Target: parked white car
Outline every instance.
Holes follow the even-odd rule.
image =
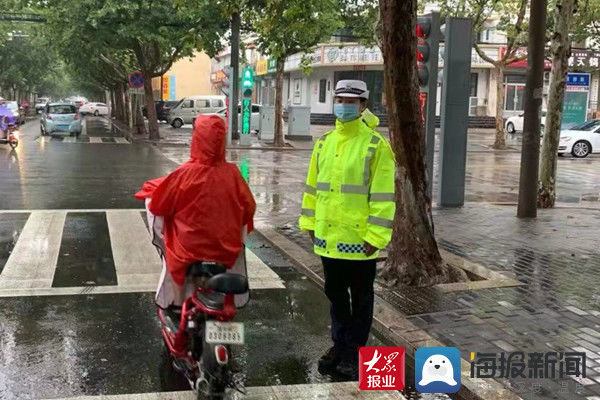
[[[252,104],[250,126],[250,130],[258,132],[259,131],[260,117],[260,104]],[[238,106],[238,119],[239,121],[238,126],[241,131],[241,106]],[[226,108],[224,108],[215,113],[225,119]]]
[[[92,114],[96,116],[101,115],[107,115],[109,114],[109,110],[107,105],[103,103],[91,102],[87,102],[89,103],[84,104],[79,108],[79,112],[82,114]]]
[[[520,115],[510,117],[506,120],[505,125],[505,129],[509,134],[513,134],[517,132],[523,132],[524,113],[518,114]],[[546,114],[546,110],[542,110],[541,125],[541,131],[543,132],[545,124]]]
[[[600,153],[600,119],[596,119],[594,120],[590,120],[565,130],[561,131],[558,152],[559,155],[570,153],[575,157],[580,158],[586,157],[592,153]]]

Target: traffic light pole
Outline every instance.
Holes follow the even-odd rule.
[[[240,18],[240,14],[236,12],[232,14],[231,25],[232,34],[231,39],[231,62],[230,64],[232,68],[231,87],[229,98],[229,128],[228,143],[231,143],[232,138],[238,138],[238,115],[239,93],[239,59],[240,37],[240,27],[241,23]]]
[[[420,85],[420,100],[425,103],[425,107],[423,111],[425,138],[425,146],[426,150],[425,159],[427,179],[427,190],[430,200],[432,196],[433,176],[433,168],[435,144],[436,109],[437,97],[437,77],[438,73],[440,25],[440,14],[437,12],[433,12],[428,15],[418,17],[418,23],[425,22],[429,22],[429,31],[426,39],[420,38],[416,38],[419,40],[425,40],[428,48],[425,63],[427,79],[424,85]]]
[[[444,62],[441,101],[441,124],[438,178],[438,189],[437,193],[438,205],[444,207],[458,207],[464,205],[466,155],[471,63],[471,42],[472,20],[467,18],[457,18],[451,17],[446,19],[445,30]]]

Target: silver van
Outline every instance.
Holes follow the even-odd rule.
[[[225,107],[225,96],[219,95],[202,95],[198,96],[194,96],[186,97],[179,101],[180,102],[169,110],[167,121],[175,128],[179,128],[185,124],[192,124],[193,121],[198,114],[210,114],[215,113]]]

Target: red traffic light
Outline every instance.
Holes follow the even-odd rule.
[[[421,21],[416,24],[416,36],[423,39],[428,37],[430,33],[431,27],[431,25],[429,21]]]
[[[425,62],[429,61],[430,51],[428,43],[422,40],[419,40],[417,46],[417,50],[416,54],[418,63],[419,62]]]

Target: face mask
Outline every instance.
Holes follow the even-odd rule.
[[[347,122],[359,118],[360,114],[360,104],[342,103],[335,103],[333,111],[336,117],[342,122]]]

